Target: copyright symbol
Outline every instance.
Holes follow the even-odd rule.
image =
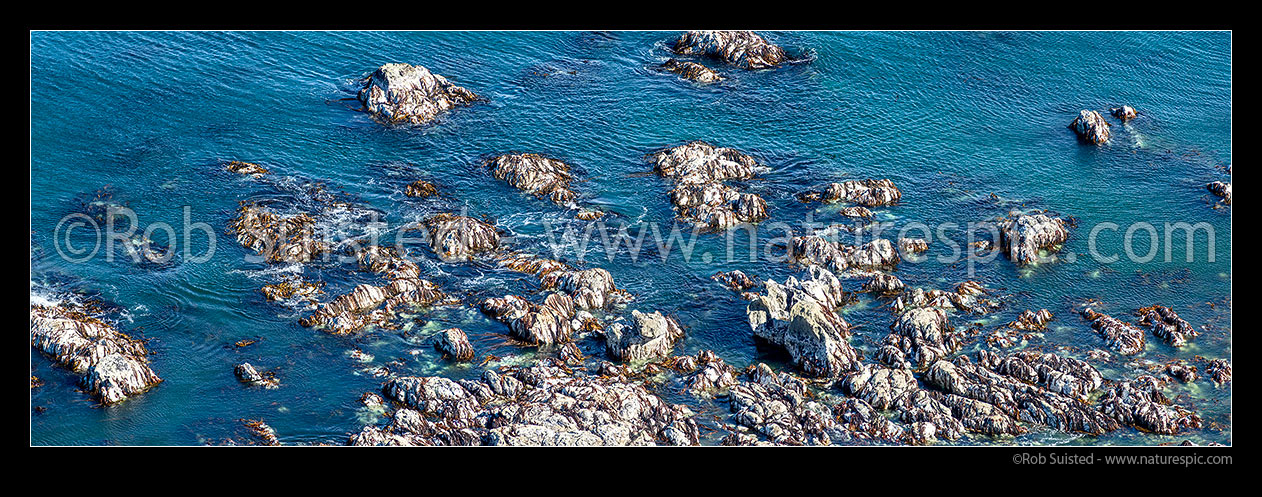
[[[94,257],[99,250],[101,244],[100,229],[95,220],[85,214],[79,213],[72,213],[62,218],[56,226],[54,232],[54,245],[57,252],[64,260],[73,263],[80,263],[85,262]],[[94,245],[91,250],[76,247],[71,241],[71,235],[76,228],[89,228],[94,236]]]
[[[1022,463],[1022,454],[1014,454],[1012,457],[1012,461],[1014,464],[1018,464],[1018,465]]]

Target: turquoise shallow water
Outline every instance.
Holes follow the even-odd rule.
[[[478,167],[484,157],[512,151],[546,152],[578,167],[580,199],[611,212],[610,224],[670,222],[667,182],[650,174],[643,154],[693,138],[751,153],[771,169],[744,187],[768,200],[774,221],[840,221],[834,209],[798,203],[795,193],[828,181],[889,177],[905,192],[900,206],[876,210],[879,218],[900,227],[912,222],[965,224],[1019,209],[1048,209],[1077,220],[1077,228],[1062,253],[1079,256],[1022,272],[1004,258],[978,264],[974,278],[1013,297],[1003,311],[987,318],[954,317],[957,327],[976,321],[997,327],[1025,309],[1047,308],[1057,316],[1041,345],[1077,355],[1105,345],[1074,312],[1087,297],[1101,301],[1100,309],[1121,317],[1140,307],[1162,302],[1204,331],[1190,346],[1176,350],[1151,337],[1141,361],[1231,356],[1231,210],[1215,208],[1204,184],[1230,178],[1221,168],[1231,165],[1231,39],[1229,33],[1011,33],[795,32],[766,34],[805,62],[759,73],[720,68],[729,80],[701,87],[656,70],[674,33],[633,32],[427,33],[39,33],[31,38],[31,164],[32,294],[85,291],[118,306],[122,330],[147,339],[162,386],[115,407],[98,408],[76,388],[74,377],[32,350],[32,371],[47,384],[32,391],[32,444],[197,444],[234,436],[238,418],[264,418],[286,443],[341,442],[366,421],[357,398],[381,385],[345,352],[358,347],[401,374],[477,375],[476,366],[452,366],[393,331],[372,331],[349,337],[330,336],[297,325],[298,311],[264,301],[257,288],[274,280],[278,268],[247,262],[248,253],[224,233],[239,200],[303,198],[294,185],[314,180],[379,213],[390,228],[437,211],[466,210],[516,235],[513,247],[542,253],[545,223],[569,222],[573,213],[494,181]],[[689,330],[677,353],[711,349],[738,367],[762,361],[786,368],[783,354],[754,342],[743,317],[745,302],[708,279],[713,272],[734,269],[781,281],[795,270],[764,259],[725,262],[723,237],[707,234],[696,246],[716,261],[588,256],[638,298],[631,308],[672,312]],[[53,227],[107,185],[115,200],[137,211],[141,225],[182,222],[183,208],[218,232],[215,256],[208,262],[140,266],[124,260],[71,263],[56,255]],[[351,108],[354,82],[385,62],[419,63],[488,98],[488,102],[457,110],[424,127],[386,128]],[[1172,438],[1124,430],[1096,439],[1039,430],[1014,440],[967,439],[960,443],[1154,444],[1187,439],[1231,443],[1231,390],[1202,380],[1192,385],[1172,383],[1168,394],[1201,413],[1208,428]],[[1087,230],[1104,221],[1123,227],[1098,238],[1103,252],[1120,252],[1122,233],[1131,223],[1206,222],[1214,230],[1215,260],[1207,261],[1207,238],[1198,237],[1194,262],[1183,261],[1184,237],[1170,238],[1174,261],[1099,263],[1088,258]],[[519,277],[487,270],[482,264],[440,264],[422,250],[415,254],[436,284],[477,298],[530,289]],[[527,361],[533,352],[507,343],[504,326],[465,308],[422,312],[423,330],[456,325],[468,331],[477,351]],[[1122,103],[1139,108],[1141,118],[1112,128],[1114,140],[1104,147],[1082,145],[1066,127],[1080,109],[1106,110]],[[969,277],[965,265],[937,263],[952,247],[935,241],[925,263],[901,265],[897,274],[910,285],[946,289]],[[870,352],[894,318],[866,295],[845,316],[859,326],[853,344]],[[307,266],[307,276],[326,281],[330,297],[372,278],[346,265]],[[284,386],[275,390],[245,389],[233,378],[232,366],[244,360],[278,372]],[[220,162],[234,159],[259,162],[275,173],[266,181],[223,174]],[[401,195],[403,185],[419,177],[433,181],[449,195],[424,203]],[[1142,373],[1142,366],[1117,360],[1100,366],[1108,379],[1126,379]],[[693,400],[663,389],[669,399],[722,415],[725,404]],[[257,337],[258,345],[237,349],[231,343]],[[1147,253],[1145,232],[1134,248]],[[193,253],[207,248],[199,234]]]

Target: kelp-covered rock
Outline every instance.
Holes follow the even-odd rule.
[[[266,423],[260,420],[254,420],[244,419],[240,420],[252,436],[257,439],[259,444],[270,446],[279,446],[281,444],[275,430]]]
[[[1026,310],[1007,326],[1016,329],[1029,331],[1046,329],[1046,323],[1053,319],[1052,313],[1046,309],[1041,309],[1037,311]]]
[[[863,366],[857,371],[847,375],[837,383],[843,392],[858,398],[879,409],[888,409],[900,403],[905,397],[919,389],[918,382],[910,371],[905,369],[894,369],[876,366]]]
[[[1092,327],[1104,338],[1107,345],[1117,352],[1123,355],[1135,355],[1144,349],[1146,342],[1143,331],[1133,325],[1097,312],[1087,307],[1082,313],[1085,319],[1090,321]]]
[[[914,308],[903,313],[891,327],[891,333],[886,336],[876,356],[879,361],[894,368],[904,368],[921,369],[957,351],[961,347],[962,338],[949,323],[945,312],[937,308]]]
[[[674,319],[663,315],[659,312],[645,313],[633,309],[631,316],[632,326],[626,326],[618,322],[606,329],[606,346],[609,353],[614,358],[625,361],[664,358],[668,356],[675,342],[683,337],[684,331]]]
[[[519,297],[510,295],[502,298],[490,298],[482,302],[482,310],[492,317],[508,325],[512,335],[531,344],[549,344],[568,341],[576,329],[571,319],[576,315],[575,302],[569,295],[562,293],[550,293],[541,304],[536,304]]]
[[[1069,126],[1077,134],[1079,138],[1087,142],[1098,145],[1102,144],[1108,141],[1110,137],[1109,124],[1101,115],[1098,111],[1081,110],[1079,114]]]
[[[83,376],[80,383],[105,405],[114,404],[145,391],[163,381],[149,366],[147,350],[143,342],[132,338],[91,314],[87,308],[79,304],[65,302],[54,306],[33,304],[30,308],[30,334],[31,345],[53,359],[59,364]]]
[[[898,245],[903,254],[919,254],[928,250],[929,246],[927,241],[923,239],[899,238],[898,241]]]
[[[1102,411],[1123,424],[1158,434],[1177,434],[1187,429],[1201,428],[1202,424],[1200,416],[1184,408],[1172,404],[1161,392],[1162,383],[1153,376],[1142,376],[1134,380],[1117,383],[1106,392],[1100,403]]]
[[[307,262],[329,251],[328,243],[317,238],[315,232],[316,219],[305,212],[284,217],[270,208],[251,203],[243,203],[238,210],[238,215],[229,222],[229,226],[241,245],[253,250],[271,262]]]
[[[265,285],[259,289],[268,301],[280,301],[292,299],[301,299],[311,302],[315,302],[315,297],[323,293],[324,282],[309,282],[298,276],[289,276],[279,282]]]
[[[541,285],[544,289],[565,292],[573,298],[576,308],[583,310],[603,309],[631,300],[631,296],[626,291],[616,288],[612,275],[606,270],[602,268],[592,268],[583,270],[571,270],[550,272],[541,277]]]
[[[238,174],[248,175],[257,177],[268,173],[269,171],[260,165],[253,163],[238,161],[231,161],[225,166],[228,171]]]
[[[936,439],[956,440],[962,437],[967,429],[961,421],[955,417],[955,410],[940,401],[938,397],[924,390],[915,389],[900,398],[896,406],[899,412],[899,419],[910,426],[906,438],[910,443],[921,444],[929,443]]]
[[[673,47],[674,52],[681,55],[707,56],[720,59],[732,65],[746,69],[762,69],[774,67],[790,59],[782,48],[767,41],[757,34],[750,31],[689,31],[682,34],[676,41]]]
[[[1181,360],[1177,360],[1166,364],[1164,371],[1166,374],[1184,383],[1190,383],[1196,381],[1199,377],[1197,367],[1190,364],[1186,361]]]
[[[404,194],[409,197],[426,198],[437,195],[438,193],[437,187],[432,183],[424,180],[416,180],[406,186]]]
[[[1217,181],[1207,184],[1207,190],[1222,199],[1222,203],[1226,205],[1231,205],[1231,183],[1225,183],[1221,181]]]
[[[1133,107],[1127,105],[1123,105],[1119,107],[1111,108],[1110,111],[1113,116],[1125,122],[1138,116],[1137,113]]]
[[[871,218],[875,215],[868,208],[861,206],[849,206],[838,211],[839,214],[846,217],[859,218],[866,219]]]
[[[864,270],[892,269],[902,260],[893,244],[888,239],[877,239],[858,246],[853,246],[831,241],[816,235],[794,237],[790,240],[789,253],[792,260],[805,265],[820,265],[839,272],[849,269]]]
[[[767,365],[760,363],[744,378],[729,389],[730,406],[735,424],[752,429],[776,444],[787,445],[829,445],[834,439],[843,440],[849,439],[850,435],[845,427],[838,423],[829,406],[812,398],[804,381],[786,373],[775,374]]]
[[[822,267],[812,266],[803,281],[792,277],[782,286],[771,280],[766,282],[766,292],[747,305],[747,317],[755,336],[786,349],[800,369],[809,375],[820,377],[834,377],[846,372],[857,370],[860,365],[858,352],[848,343],[849,325],[833,310],[843,303],[844,295],[835,276]]]
[[[741,223],[755,223],[768,218],[766,201],[757,195],[740,192],[722,182],[730,180],[744,180],[753,178],[756,170],[761,169],[756,160],[733,149],[716,147],[701,141],[695,141],[657,152],[651,156],[658,174],[675,181],[676,185],[670,192],[671,200],[679,217],[702,227],[713,230],[724,230]]]
[[[661,67],[667,71],[677,74],[681,77],[688,80],[700,83],[711,83],[723,80],[725,79],[715,71],[703,65],[694,62],[686,61],[681,61],[670,57]]]
[[[435,349],[441,353],[457,361],[470,361],[474,359],[475,355],[474,350],[465,332],[459,328],[449,328],[437,332],[434,342]]]
[[[573,178],[568,164],[558,160],[531,153],[501,155],[488,160],[485,165],[489,168],[493,177],[506,182],[515,188],[539,197],[547,197],[556,204],[567,205],[573,202],[577,195],[570,189],[570,183]]]
[[[1013,218],[1003,220],[1000,224],[1000,250],[1016,264],[1026,264],[1038,261],[1040,250],[1052,251],[1068,239],[1069,233],[1064,220],[1042,214],[1020,215]]]
[[[664,364],[683,375],[681,379],[687,391],[695,393],[711,393],[737,384],[739,372],[725,362],[710,350],[704,350],[693,356],[682,356],[670,359]]]
[[[839,183],[832,183],[817,191],[808,192],[798,195],[802,201],[820,201],[828,203],[839,202],[844,202],[866,207],[878,207],[896,204],[901,199],[902,193],[890,179],[868,179],[864,180],[852,180]]]
[[[1175,347],[1181,347],[1186,345],[1188,339],[1197,337],[1199,333],[1186,321],[1180,318],[1177,313],[1170,308],[1158,305],[1138,309],[1139,323],[1150,327],[1154,335],[1162,339],[1168,344]]]
[[[743,272],[739,270],[735,270],[728,272],[717,272],[710,278],[721,283],[735,292],[742,293],[756,286],[758,284]]]
[[[420,277],[420,269],[416,264],[402,257],[393,249],[374,245],[363,249],[358,256],[360,267],[386,278],[389,283],[383,286],[360,284],[350,292],[318,306],[313,314],[299,321],[303,326],[322,328],[331,334],[350,334],[370,325],[388,326],[396,311],[401,309],[431,305],[447,299],[447,295],[434,284]]]
[[[442,76],[434,74],[424,67],[398,63],[390,63],[382,66],[366,79],[357,96],[368,112],[378,119],[390,123],[403,123],[420,124],[433,120],[441,113],[459,106],[469,105],[480,98],[472,92],[453,84]]]
[[[965,281],[957,285],[954,291],[935,290],[925,290],[921,288],[916,288],[906,291],[890,304],[890,308],[895,312],[900,313],[912,308],[928,308],[951,309],[974,314],[986,314],[1002,306],[1001,301],[989,297],[992,292],[984,288],[980,283],[973,281]]]
[[[239,380],[244,383],[255,386],[259,386],[270,389],[278,388],[279,382],[271,372],[265,373],[261,373],[250,363],[246,362],[238,365],[234,369],[234,373]]]
[[[587,376],[545,361],[539,366],[485,371],[480,380],[454,381],[439,377],[406,377],[390,380],[383,389],[385,396],[408,407],[397,410],[387,427],[366,427],[347,442],[352,445],[650,445],[658,444],[697,445],[699,433],[693,415],[686,407],[667,403],[638,385],[606,376]]]
[[[1214,359],[1209,361],[1205,369],[1205,373],[1217,384],[1224,384],[1232,381],[1232,365],[1227,359]]]
[[[433,251],[445,261],[467,260],[479,253],[498,249],[500,241],[498,233],[494,226],[480,220],[465,216],[459,216],[448,214],[440,214],[427,218],[423,223],[428,235],[428,242]]]

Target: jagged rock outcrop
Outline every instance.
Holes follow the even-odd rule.
[[[1137,112],[1133,107],[1126,105],[1109,109],[1111,114],[1124,122],[1137,117]]]
[[[570,205],[577,196],[569,187],[573,177],[570,171],[571,167],[562,161],[531,153],[501,155],[488,160],[485,164],[494,178],[507,182],[510,186],[539,197],[546,197],[555,203],[561,205]]]
[[[1099,112],[1086,110],[1082,110],[1079,114],[1069,126],[1077,134],[1079,138],[1087,142],[1098,145],[1102,144],[1108,141],[1110,137],[1109,123],[1103,118]]]
[[[632,326],[627,326],[617,322],[606,329],[606,348],[610,355],[616,359],[627,361],[663,358],[669,356],[675,342],[683,337],[684,332],[675,319],[663,315],[659,312],[644,313],[633,309],[631,316]]]
[[[1102,411],[1123,424],[1136,427],[1149,432],[1164,434],[1177,434],[1187,429],[1201,428],[1202,424],[1200,416],[1184,408],[1173,404],[1161,393],[1162,383],[1157,378],[1145,375],[1132,380],[1117,383],[1106,392],[1100,403]]]
[[[383,286],[360,284],[350,292],[318,306],[315,312],[299,321],[302,326],[322,328],[331,334],[349,334],[371,325],[388,327],[397,310],[434,304],[449,298],[436,285],[420,277],[420,269],[416,264],[398,255],[395,249],[373,245],[365,248],[358,255],[359,266],[385,278],[390,282]]]
[[[836,420],[829,406],[812,398],[806,384],[800,379],[786,373],[775,374],[767,365],[760,363],[737,384],[730,388],[729,395],[733,421],[737,424],[751,429],[763,435],[772,443],[784,445],[829,445],[834,439],[845,440],[850,438],[848,430]]]
[[[923,239],[899,238],[898,241],[898,245],[903,254],[919,254],[928,250],[929,246],[928,241]]]
[[[1068,239],[1069,233],[1064,220],[1042,214],[1022,215],[1000,221],[1000,250],[1016,264],[1027,264],[1038,261],[1040,250],[1052,251],[1064,243]]]
[[[782,48],[767,41],[759,35],[749,31],[689,31],[682,34],[676,41],[673,47],[674,53],[682,55],[707,56],[720,59],[731,65],[747,69],[762,69],[774,67],[789,60],[788,56]]]
[[[404,193],[407,197],[426,198],[437,195],[438,193],[437,187],[432,183],[424,180],[416,180],[406,186]]]
[[[846,393],[863,400],[872,406],[879,409],[889,409],[899,404],[907,396],[919,390],[918,383],[912,372],[906,369],[894,369],[877,366],[864,366],[855,372],[848,374],[837,385]]]
[[[257,440],[259,444],[269,446],[280,446],[281,444],[275,430],[263,421],[257,420],[242,419],[241,421],[250,434]]]
[[[606,270],[602,268],[592,268],[583,270],[552,271],[542,276],[540,280],[543,289],[565,292],[573,298],[576,308],[582,310],[605,309],[631,300],[631,295],[624,290],[616,288],[612,275]]]
[[[441,353],[457,361],[470,361],[474,359],[475,353],[466,333],[459,328],[450,328],[437,332],[434,342],[435,349]]]
[[[831,183],[820,190],[801,193],[798,198],[805,202],[820,201],[828,203],[843,202],[865,207],[876,207],[893,205],[901,201],[901,192],[890,179],[867,179],[865,180],[852,180],[839,183]]]
[[[500,298],[485,299],[481,306],[484,313],[508,325],[512,335],[533,345],[558,343],[568,341],[575,331],[582,328],[582,323],[574,319],[576,315],[575,301],[569,295],[562,293],[550,293],[541,304],[536,304],[519,297],[511,295]]]
[[[300,213],[288,216],[282,216],[270,208],[253,203],[242,203],[238,210],[238,215],[229,222],[229,226],[241,245],[256,252],[267,260],[273,262],[307,262],[329,251],[328,243],[316,237],[315,230],[316,219],[307,213]]]
[[[886,239],[877,239],[858,246],[853,246],[831,241],[816,235],[793,237],[789,246],[791,259],[803,265],[821,265],[834,271],[841,272],[851,269],[864,270],[893,269],[901,260],[893,243]]]
[[[739,372],[725,362],[710,350],[704,350],[693,356],[681,356],[669,359],[664,364],[682,375],[681,380],[687,391],[694,393],[712,393],[729,387],[738,383]]]
[[[1232,381],[1232,365],[1227,359],[1214,359],[1209,361],[1205,368],[1205,373],[1217,384],[1221,385]]]
[[[1222,204],[1231,205],[1231,183],[1225,183],[1221,181],[1216,181],[1206,185],[1208,191],[1221,198]]]
[[[906,291],[891,303],[890,307],[894,312],[901,313],[908,309],[923,308],[953,309],[974,314],[986,314],[1001,307],[1002,303],[996,299],[988,298],[993,293],[975,281],[964,281],[957,285],[954,291],[935,290],[925,290],[921,288],[916,288]]]
[[[711,83],[723,80],[725,79],[715,71],[703,65],[694,62],[686,61],[681,61],[670,57],[661,67],[667,71],[677,74],[684,79],[700,83]]]
[[[383,389],[385,396],[406,406],[396,411],[388,425],[366,427],[347,441],[351,445],[651,445],[657,444],[697,445],[699,433],[692,412],[684,406],[669,404],[638,385],[605,375],[583,375],[545,359],[541,365],[486,370],[481,379],[456,381],[440,377],[403,377],[390,380]]]
[[[755,223],[768,218],[766,202],[760,196],[740,192],[722,182],[730,180],[745,180],[753,178],[756,170],[761,169],[755,159],[730,148],[716,147],[701,141],[695,141],[657,152],[651,156],[658,174],[675,181],[676,185],[670,192],[670,198],[678,216],[699,226],[716,231],[725,230],[740,223]]]
[[[500,241],[498,233],[494,226],[480,220],[465,216],[459,216],[448,214],[438,214],[425,219],[423,225],[427,231],[428,242],[432,250],[444,261],[455,261],[468,260],[479,253],[498,249]]]
[[[1197,367],[1190,364],[1186,361],[1180,360],[1169,362],[1165,367],[1164,372],[1168,375],[1184,383],[1190,383],[1199,378]]]
[[[846,372],[857,370],[860,365],[858,352],[848,343],[849,326],[834,310],[844,302],[845,296],[836,277],[821,266],[811,266],[802,280],[791,277],[782,285],[770,280],[765,283],[766,291],[747,306],[747,317],[755,336],[785,348],[799,368],[808,375],[820,377],[834,377]]]
[[[876,356],[877,360],[891,367],[898,368],[922,369],[952,354],[960,348],[963,339],[949,323],[945,312],[938,308],[913,308],[903,313],[891,327],[891,333],[886,336]]]
[[[895,295],[901,293],[905,290],[905,285],[897,276],[887,273],[876,273],[867,281],[863,284],[862,291],[876,293],[884,295]]]
[[[1053,319],[1052,313],[1046,309],[1041,309],[1037,312],[1029,310],[1024,311],[1015,321],[1011,322],[1008,326],[1015,329],[1030,331],[1046,329],[1046,323]]]
[[[163,381],[150,367],[148,359],[149,353],[143,342],[132,338],[91,314],[86,306],[74,303],[64,302],[57,305],[32,304],[30,308],[30,334],[31,345],[53,359],[62,366],[83,376],[80,383],[104,404],[114,404],[145,391]]]
[[[266,373],[260,373],[254,366],[247,362],[237,365],[234,369],[234,373],[241,382],[254,386],[258,386],[270,389],[276,389],[279,385],[279,380],[275,378],[274,374],[270,372]]]
[[[1177,313],[1170,308],[1158,305],[1138,309],[1137,314],[1140,318],[1139,323],[1150,327],[1154,335],[1162,339],[1168,344],[1175,347],[1181,347],[1186,345],[1188,339],[1197,337],[1199,333],[1186,321],[1180,318]]]
[[[1123,355],[1135,355],[1144,349],[1146,342],[1143,331],[1133,325],[1097,312],[1087,307],[1082,313],[1085,319],[1090,321],[1092,327],[1104,338],[1107,345],[1117,352]]]
[[[441,113],[459,106],[469,105],[480,99],[473,92],[451,83],[442,76],[434,74],[424,67],[398,63],[390,63],[382,66],[362,82],[363,86],[357,93],[366,110],[376,118],[387,123],[402,123],[421,124],[433,120]]]

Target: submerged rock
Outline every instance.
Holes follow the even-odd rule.
[[[1225,183],[1221,181],[1216,181],[1211,183],[1207,184],[1207,189],[1212,193],[1222,199],[1222,203],[1226,205],[1231,205],[1231,183]]]
[[[279,387],[279,382],[272,373],[262,374],[254,366],[247,362],[237,365],[234,369],[234,373],[241,382],[251,385],[264,387],[269,389],[273,389]]]
[[[722,284],[735,292],[742,293],[758,285],[743,272],[739,270],[734,270],[729,272],[717,272],[710,278]]]
[[[675,342],[683,337],[684,332],[675,319],[663,315],[659,312],[643,313],[634,309],[631,314],[633,325],[625,326],[619,323],[610,326],[606,331],[606,346],[609,353],[614,358],[625,361],[664,358],[669,356]]]
[[[364,81],[364,86],[358,91],[358,97],[369,113],[383,122],[420,124],[433,120],[441,113],[459,106],[468,105],[480,99],[473,92],[453,84],[442,76],[433,74],[426,67],[397,63],[382,65]]]
[[[859,354],[848,342],[849,325],[833,310],[843,303],[844,295],[835,276],[822,267],[811,266],[807,277],[800,281],[791,276],[783,286],[771,280],[766,282],[766,292],[752,301],[746,310],[749,323],[755,336],[785,348],[802,371],[809,375],[819,377],[834,377],[860,367]]]
[[[821,190],[800,194],[799,198],[804,201],[820,201],[828,203],[837,202],[844,202],[866,207],[872,207],[887,206],[895,204],[901,199],[901,192],[890,179],[869,179],[858,181],[854,180],[829,184]]]
[[[788,56],[782,48],[768,42],[760,36],[750,31],[689,31],[678,37],[672,49],[675,53],[683,55],[708,56],[720,59],[732,65],[746,69],[761,69],[774,67],[788,60]]]
[[[1083,140],[1093,144],[1099,145],[1108,141],[1110,137],[1109,124],[1097,111],[1082,110],[1079,114],[1069,126]]]
[[[468,260],[478,253],[498,249],[500,241],[499,235],[494,226],[470,217],[447,214],[439,214],[427,218],[423,223],[428,235],[428,241],[433,251],[444,261]]]
[[[323,293],[324,282],[308,282],[298,275],[284,278],[281,282],[265,285],[259,289],[269,301],[281,301],[295,298],[304,299],[313,302],[316,296]]]
[[[1181,347],[1186,345],[1188,339],[1197,337],[1199,333],[1186,321],[1180,318],[1177,313],[1170,308],[1158,305],[1138,309],[1137,313],[1140,318],[1139,323],[1150,327],[1154,335],[1162,339],[1168,344],[1175,347]]]
[[[436,186],[432,183],[422,180],[416,180],[406,186],[404,193],[406,196],[411,197],[427,198],[438,194]]]
[[[434,344],[435,349],[446,356],[450,357],[455,360],[464,362],[473,360],[475,356],[474,350],[465,332],[458,328],[450,328],[437,332]]]
[[[1125,122],[1136,117],[1137,113],[1133,107],[1126,105],[1110,109],[1111,114],[1115,117]]]
[[[936,308],[914,308],[903,313],[891,327],[891,333],[886,336],[876,357],[880,362],[895,368],[922,369],[958,350],[961,346],[962,338],[948,322],[946,314],[943,310]]]
[[[384,396],[407,406],[395,412],[388,426],[365,428],[350,438],[349,445],[613,445],[697,445],[699,434],[692,412],[685,407],[667,403],[638,385],[603,376],[582,375],[546,361],[538,366],[485,371],[480,380],[453,381],[442,377],[403,377],[390,380],[383,389]]]
[[[91,315],[86,307],[71,303],[63,303],[53,306],[33,304],[30,308],[31,345],[52,358],[59,364],[83,376],[80,383],[105,405],[114,404],[145,391],[163,381],[149,366],[148,357],[149,353],[142,341],[134,339],[119,331],[113,326]]]
[[[670,192],[671,201],[679,217],[711,230],[725,230],[740,223],[755,223],[768,218],[766,202],[760,196],[740,192],[722,182],[730,180],[744,180],[753,178],[756,170],[760,168],[755,159],[732,149],[716,147],[701,141],[695,141],[660,151],[652,155],[658,175],[675,180],[676,185]]]
[[[560,205],[567,205],[574,201],[576,194],[569,188],[572,177],[569,165],[561,161],[545,157],[538,154],[525,153],[501,155],[488,160],[485,165],[490,169],[493,177],[506,182],[515,188],[539,197],[546,197]]]
[[[711,83],[723,80],[725,79],[715,71],[703,65],[694,62],[682,61],[672,58],[664,63],[661,67],[667,71],[680,75],[684,79],[701,83]]]
[[[1103,314],[1096,312],[1092,309],[1088,308],[1083,311],[1084,318],[1090,321],[1093,328],[1104,338],[1107,345],[1117,352],[1123,355],[1133,355],[1142,351],[1146,343],[1143,331],[1133,325]]]
[[[1003,220],[1000,224],[1000,249],[1016,264],[1027,264],[1038,261],[1040,250],[1052,251],[1064,243],[1068,239],[1069,233],[1064,220],[1042,214],[1019,215],[1014,218]]]
[[[281,444],[274,429],[264,422],[259,420],[242,419],[241,421],[253,437],[254,436],[262,445],[273,446],[280,446]]]

